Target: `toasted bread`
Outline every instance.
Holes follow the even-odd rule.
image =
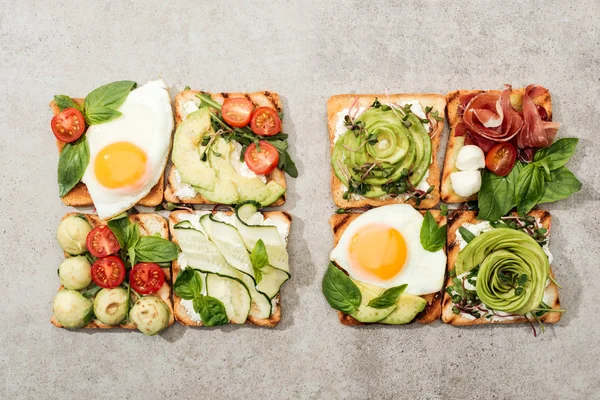
[[[475,211],[456,211],[448,218],[447,239],[448,258],[447,271],[453,270],[459,254],[460,250],[458,242],[456,238],[456,233],[459,227],[467,223],[474,224],[482,221],[477,220]],[[520,317],[489,320],[482,316],[477,319],[470,319],[465,317],[461,314],[454,314],[452,310],[453,304],[450,295],[444,292],[442,303],[442,321],[448,324],[459,326],[465,326],[487,324],[503,324],[523,322],[527,322],[526,317]],[[552,300],[548,305],[553,309],[560,309],[560,305],[558,293],[558,288],[551,280],[550,283],[546,288],[545,293],[550,295]],[[550,232],[552,216],[547,211],[539,210],[535,210],[527,214],[540,219],[542,226]],[[545,323],[555,323],[559,321],[561,317],[561,312],[548,312],[539,319]],[[452,280],[449,276],[446,282],[446,287],[452,285]],[[549,275],[554,276],[551,270]]]
[[[447,110],[446,113],[450,132],[446,152],[442,177],[441,192],[441,201],[448,203],[456,203],[475,200],[479,197],[475,194],[467,198],[462,197],[455,193],[452,188],[450,178],[450,174],[459,170],[455,166],[458,153],[464,145],[465,140],[464,136],[459,137],[455,136],[455,131],[456,127],[462,120],[462,116],[458,115],[459,101],[460,97],[464,95],[484,92],[481,90],[458,90],[447,93],[446,97]],[[535,104],[541,106],[546,110],[549,120],[552,120],[552,108],[551,95],[549,93],[536,97],[533,100]],[[525,88],[520,88],[511,90],[511,105],[517,110],[522,110],[522,100],[525,92]],[[501,93],[501,90],[491,90],[492,93]]]
[[[257,326],[268,327],[274,327],[281,321],[281,307],[280,302],[282,293],[278,293],[272,300],[272,313],[270,318],[260,319],[249,316],[246,322]],[[201,322],[194,321],[189,315],[187,311],[181,304],[181,298],[173,293],[175,317],[182,325],[189,326],[204,326]],[[181,210],[171,212],[169,216],[169,226],[173,242],[178,243],[174,232],[174,225],[182,221],[182,216],[188,215],[192,213],[191,211]],[[286,212],[276,211],[261,212],[267,218],[273,218],[281,221],[291,226],[291,215]],[[177,261],[174,260],[172,269],[173,273],[173,282],[175,282],[181,269]],[[233,212],[225,212],[229,215]]]
[[[86,185],[80,181],[61,199],[65,205],[77,207],[92,206],[93,202]],[[155,206],[161,204],[163,200],[164,176],[164,170],[163,173],[156,184],[151,189],[148,194],[139,201],[136,205],[147,206]],[[60,110],[53,99],[49,105],[54,115],[58,114]],[[61,152],[65,144],[65,143],[58,140],[56,142],[59,153]],[[77,104],[82,106],[85,100],[81,98],[74,98],[73,101]]]
[[[338,121],[338,113],[345,109],[349,109],[354,101],[358,96],[357,107],[369,108],[376,98],[383,101],[388,99],[385,94],[364,94],[360,95],[350,94],[343,94],[330,97],[327,103],[327,111],[330,151],[333,151],[336,128]],[[428,184],[434,187],[433,191],[417,206],[413,200],[405,202],[419,209],[429,209],[434,207],[439,203],[440,195],[439,189],[440,183],[440,167],[437,155],[444,126],[443,120],[435,124],[433,131],[430,134],[432,145],[432,162],[429,168]],[[404,199],[400,196],[393,198],[388,196],[384,198],[377,198],[343,199],[345,189],[342,183],[337,177],[332,169],[331,187],[334,203],[341,208],[352,208],[375,207],[388,204],[405,203]],[[440,116],[444,116],[445,106],[445,99],[443,95],[433,94],[390,94],[388,100],[395,103],[418,100],[422,108],[429,106],[438,111]]]
[[[280,98],[277,93],[265,91],[250,93],[210,93],[193,90],[186,90],[178,94],[175,99],[175,115],[176,129],[188,113],[185,110],[184,104],[189,101],[194,101],[198,106],[199,100],[196,95],[202,93],[210,94],[211,98],[221,105],[226,98],[233,97],[244,97],[252,101],[255,107],[265,106],[273,108],[281,113],[282,107]],[[174,203],[199,204],[217,204],[196,193],[195,197],[181,197],[177,195],[179,183],[177,177],[175,166],[171,162],[171,169],[167,180],[167,184],[165,192],[165,199],[170,202]],[[274,181],[286,189],[286,184],[285,173],[276,167],[272,172],[266,175],[267,182]],[[279,206],[285,203],[285,192],[281,197],[270,206]]]
[[[442,296],[440,292],[433,293],[420,296],[427,300],[427,305],[424,310],[415,317],[414,321],[424,324],[428,324],[440,318],[441,312],[441,300]],[[361,213],[350,213],[346,214],[335,214],[330,217],[329,221],[334,237],[334,245],[336,247],[343,233],[352,221],[358,217]],[[338,316],[341,323],[350,326],[372,325],[360,322],[351,316],[338,310]],[[436,210],[430,210],[437,223],[441,226],[446,223],[446,217],[441,215],[440,211]],[[427,212],[423,209],[420,213],[424,215]],[[444,247],[444,252],[446,251]]]
[[[140,236],[150,236],[158,233],[163,238],[168,239],[169,237],[167,222],[164,218],[157,214],[143,213],[138,214],[133,214],[128,217],[130,221],[138,224]],[[174,323],[174,312],[171,297],[171,268],[162,268],[165,275],[165,281],[159,291],[152,295],[161,298],[167,305],[170,311],[169,326]],[[136,324],[130,321],[117,325],[107,325],[96,319],[92,319],[84,328],[101,329],[121,328],[126,329],[136,329]],[[101,221],[96,215],[90,214],[75,213],[71,212],[64,215],[63,219],[73,215],[83,215],[92,227],[106,224],[107,221]],[[51,323],[60,328],[64,328],[52,314]],[[70,256],[65,252],[65,257]],[[58,290],[62,290],[62,285]]]

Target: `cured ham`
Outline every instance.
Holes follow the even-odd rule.
[[[529,85],[526,89],[523,98],[523,127],[517,138],[517,145],[520,149],[531,148],[538,148],[550,146],[554,140],[561,123],[556,122],[544,121],[539,109],[534,103],[532,99],[548,92],[546,88],[538,85]],[[548,115],[544,108],[544,116]]]

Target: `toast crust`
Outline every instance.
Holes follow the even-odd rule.
[[[461,197],[454,192],[451,185],[450,177],[451,173],[459,171],[455,166],[458,153],[464,145],[465,137],[456,137],[455,132],[456,126],[462,121],[462,117],[458,115],[459,100],[462,95],[485,92],[482,90],[456,90],[446,94],[447,119],[450,131],[444,163],[441,187],[441,200],[446,203],[456,203],[475,200],[478,198],[477,193],[467,198]],[[552,118],[552,108],[551,95],[548,93],[533,99],[534,104],[541,106],[546,110],[550,121]],[[522,100],[525,92],[525,88],[520,88],[511,90],[511,105],[518,110],[522,109]],[[500,94],[502,90],[491,90],[488,92]]]
[[[176,96],[174,104],[176,129],[187,114],[184,109],[184,104],[188,101],[192,101],[196,99],[196,95],[202,93],[210,95],[210,97],[221,105],[226,98],[231,98],[243,97],[251,100],[256,107],[265,106],[273,108],[281,113],[282,105],[279,95],[274,92],[265,91],[249,93],[211,93],[194,90],[187,90],[181,92]],[[198,193],[193,197],[181,197],[177,196],[177,186],[176,169],[173,163],[170,162],[171,169],[167,179],[167,183],[164,196],[167,201],[178,204],[218,204],[205,198]],[[266,176],[267,182],[274,181],[283,187],[287,189],[285,173],[277,168]],[[269,206],[274,207],[285,204],[286,192],[277,201]]]
[[[327,103],[327,114],[330,148],[330,152],[333,152],[336,127],[338,120],[338,113],[344,109],[350,107],[358,96],[357,106],[367,108],[374,102],[376,98],[383,99],[396,103],[412,100],[418,100],[422,108],[430,106],[442,116],[445,112],[446,100],[444,95],[434,94],[395,94],[387,96],[383,94],[343,94],[330,97]],[[432,163],[429,168],[428,184],[434,186],[434,190],[417,207],[413,199],[406,202],[416,208],[423,209],[429,209],[435,207],[440,201],[440,167],[437,155],[445,123],[441,120],[430,133],[432,145]],[[402,197],[373,199],[363,198],[355,200],[343,198],[344,190],[342,183],[331,168],[331,189],[334,202],[338,207],[348,209],[354,208],[373,207],[390,204],[406,203]]]
[[[61,199],[64,204],[68,206],[78,207],[93,206],[93,202],[86,185],[80,181],[76,186],[63,197]],[[156,206],[162,203],[163,199],[163,191],[165,178],[164,169],[157,183],[151,189],[147,195],[136,204],[142,206]],[[60,111],[60,110],[53,99],[49,105],[54,115],[57,115]],[[57,147],[60,154],[65,144],[66,143],[56,140]],[[84,102],[84,98],[73,98],[73,101],[77,104],[82,106]]]
[[[271,318],[260,319],[249,316],[245,323],[263,327],[274,327],[279,324],[281,317],[281,293],[278,293],[272,300],[273,304]],[[191,319],[186,309],[181,304],[181,298],[174,293],[173,294],[175,319],[181,324],[185,326],[194,326],[198,327],[205,326],[201,323]],[[177,240],[174,233],[174,225],[182,221],[182,217],[188,215],[195,213],[185,210],[178,210],[170,213],[168,220],[169,228],[171,233],[172,241],[177,244]],[[291,224],[291,215],[286,212],[278,211],[267,211],[262,213],[265,218],[273,218],[287,222],[289,227]],[[172,264],[173,282],[175,282],[181,269],[176,259]],[[233,212],[229,211],[224,213],[230,216]]]
[[[416,322],[423,324],[428,324],[440,318],[442,309],[441,302],[442,297],[441,290],[439,292],[423,295],[422,296],[427,302],[425,309],[417,315],[411,323]],[[329,222],[331,228],[334,236],[334,245],[336,247],[343,233],[352,221],[362,214],[360,213],[350,213],[346,214],[335,214],[330,217]],[[338,317],[341,323],[348,326],[356,326],[373,325],[379,323],[364,323],[360,322],[351,316],[338,310]],[[440,210],[429,210],[435,219],[439,226],[441,226],[446,223],[446,217],[441,215]],[[419,210],[420,213],[424,215],[428,210]],[[446,252],[445,246],[443,251]]]
[[[129,220],[138,224],[140,235],[145,236],[153,235],[159,233],[162,238],[168,239],[169,237],[167,222],[164,218],[157,214],[143,213],[129,215]],[[165,275],[165,281],[158,292],[150,295],[158,297],[163,300],[170,310],[170,314],[168,326],[173,325],[175,318],[172,300],[171,299],[171,268],[162,268]],[[120,328],[132,330],[137,328],[136,324],[130,321],[124,324],[112,325],[107,325],[96,319],[93,319],[81,329],[105,329]],[[72,215],[83,215],[93,228],[100,225],[105,225],[107,221],[99,219],[97,215],[71,212],[64,215],[62,220]],[[64,328],[52,314],[51,323],[57,327]],[[66,258],[70,256],[66,253],[64,253]],[[59,291],[64,288],[61,284]]]
[[[448,225],[447,230],[448,238],[447,242],[448,256],[447,272],[453,270],[459,254],[460,250],[456,237],[456,233],[459,227],[467,223],[477,223],[482,221],[476,219],[477,215],[475,211],[456,211],[448,219]],[[526,317],[517,317],[514,319],[489,320],[484,317],[476,319],[470,319],[466,318],[461,314],[457,315],[453,313],[452,309],[453,305],[450,295],[444,291],[442,303],[442,322],[456,326],[465,326],[489,324],[505,324],[527,322]],[[541,210],[535,210],[527,214],[540,219],[542,226],[550,232],[552,218],[549,212]],[[552,301],[548,304],[552,309],[560,309],[560,304],[557,286],[551,281],[547,287],[545,292],[551,294]],[[543,315],[540,320],[545,323],[555,323],[559,321],[561,317],[561,312],[550,312]],[[452,282],[451,277],[447,277],[445,287],[451,286]],[[550,270],[550,275],[554,278],[553,270]]]

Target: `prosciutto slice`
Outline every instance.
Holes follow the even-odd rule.
[[[526,89],[523,98],[523,119],[524,121],[523,128],[517,137],[517,145],[520,149],[531,148],[538,148],[550,146],[554,140],[560,125],[558,122],[544,121],[532,99],[548,92],[547,88],[537,85],[529,85]]]

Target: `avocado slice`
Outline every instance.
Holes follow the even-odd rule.
[[[428,302],[422,297],[410,294],[403,293],[396,302],[397,308],[385,318],[379,322],[383,324],[397,325],[410,323],[415,318],[417,314],[424,310]]]
[[[216,177],[215,172],[206,162],[201,161],[198,150],[204,137],[211,134],[212,130],[209,111],[208,107],[204,107],[199,110],[192,113],[181,123],[175,133],[173,141],[172,160],[180,175],[182,181],[196,187],[210,191],[214,190]]]
[[[361,303],[357,311],[353,312],[351,316],[360,322],[367,323],[371,323],[378,322],[384,319],[392,313],[397,308],[396,304],[387,308],[379,309],[367,306],[369,302],[383,293],[385,289],[363,282],[354,281],[361,293],[362,297]]]
[[[286,191],[286,189],[275,181],[269,181],[266,186],[267,186],[270,192],[268,196],[260,202],[261,206],[265,207],[270,205],[279,199]]]

